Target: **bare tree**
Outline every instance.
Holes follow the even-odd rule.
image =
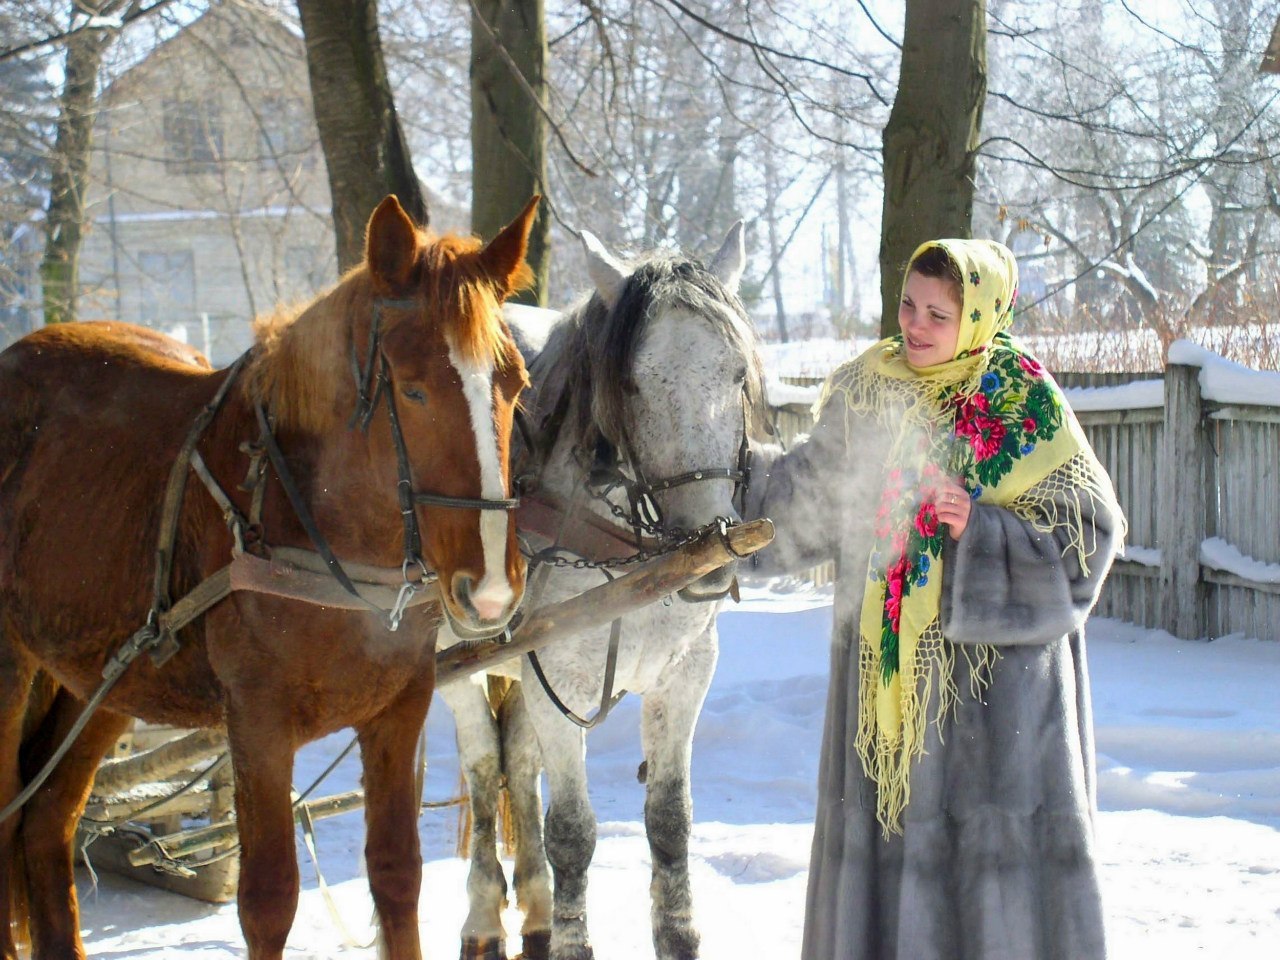
[[[71,33],[67,36],[63,89],[51,173],[45,226],[46,242],[41,268],[45,323],[75,321],[79,284],[79,260],[98,87],[98,77],[106,47],[114,40],[117,30],[103,19],[125,8],[125,0],[70,0]],[[83,21],[96,19],[104,26],[87,28]]]
[[[344,270],[362,260],[364,227],[371,212],[387,193],[395,194],[411,217],[420,224],[428,222],[426,204],[397,115],[381,49],[376,0],[297,0],[306,46],[315,116],[329,174],[339,268]]]
[[[42,65],[32,57],[0,60],[0,347],[28,330],[32,324],[28,304],[38,302],[38,294],[31,288],[23,252],[31,242],[32,224],[46,202],[48,183],[45,162],[51,131],[56,121],[56,90],[46,77]],[[28,37],[31,28],[28,11],[0,12],[0,46],[18,46]]]
[[[885,335],[895,332],[902,271],[913,249],[926,239],[970,236],[978,141],[987,90],[985,0],[908,0],[898,89],[884,136],[884,195],[880,252],[882,313],[881,332]]]
[[[1260,65],[1260,71],[1266,73],[1280,73],[1280,16],[1278,16],[1272,31],[1271,38]]]
[[[1151,331],[1156,356],[1174,339],[1267,317],[1274,309],[1268,284],[1280,246],[1276,170],[1277,125],[1270,107],[1277,95],[1254,71],[1277,7],[1274,0],[1213,0],[1198,7],[1174,33],[1168,22],[1147,19],[1135,4],[1090,0],[1075,7],[1039,7],[1002,0],[990,9],[995,32],[993,86],[980,168],[977,213],[983,230],[1009,241],[1023,260],[1024,321],[1054,330],[1138,328]],[[1091,356],[1072,359],[1095,365],[1102,358]],[[1224,350],[1225,336],[1212,334],[1214,344]]]
[[[545,102],[547,81],[546,17],[544,0],[472,0],[471,81],[472,232],[489,240],[517,215],[534,193],[547,195]],[[546,305],[550,266],[550,213],[545,202],[540,208],[529,237],[527,260],[534,273],[534,287],[517,297],[528,303]]]

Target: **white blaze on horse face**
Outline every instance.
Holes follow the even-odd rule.
[[[450,342],[449,357],[459,375],[470,412],[480,470],[481,487],[480,496],[485,499],[502,499],[507,497],[496,434],[493,389],[493,365],[463,360]],[[514,592],[505,574],[506,564],[507,525],[511,519],[510,512],[503,510],[479,510],[479,520],[484,562],[484,574],[471,593],[470,600],[478,615],[485,620],[498,620],[514,600]]]

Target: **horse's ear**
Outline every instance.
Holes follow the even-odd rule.
[[[737,293],[740,280],[746,267],[746,259],[744,239],[744,224],[740,219],[730,229],[720,249],[712,260],[709,268],[712,274],[717,277],[730,292]]]
[[[582,230],[581,237],[586,254],[588,271],[591,279],[606,306],[611,309],[616,305],[627,279],[627,272],[608,252],[600,241],[590,232]]]
[[[410,282],[417,252],[417,229],[394,195],[388,195],[377,207],[370,218],[366,232],[366,261],[375,286],[384,293],[403,290]]]
[[[480,261],[485,271],[494,281],[503,297],[528,284],[533,279],[525,260],[529,237],[541,197],[535,194],[528,202],[522,212],[494,238],[480,253]]]

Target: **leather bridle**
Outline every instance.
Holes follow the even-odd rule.
[[[414,490],[410,460],[396,405],[390,366],[381,348],[381,312],[383,308],[412,310],[419,305],[416,300],[378,298],[374,304],[365,364],[360,364],[353,337],[350,348],[350,360],[358,398],[348,427],[366,432],[381,399],[385,396],[397,464],[397,495],[404,528],[402,570],[404,581],[394,608],[387,614],[389,627],[394,631],[412,595],[439,578],[428,567],[421,553],[421,533],[416,508],[419,504],[446,508],[511,511],[519,506],[519,498],[468,498]],[[263,445],[299,520],[331,573],[350,594],[360,596],[321,532],[291,474],[274,436],[270,419],[260,404],[254,404]],[[411,571],[419,575],[411,579]]]
[[[739,500],[740,513],[745,512],[745,498],[750,485],[752,455],[749,444],[746,390],[744,386],[742,397],[742,429],[736,465],[732,467],[702,467],[654,480],[647,480],[624,420],[620,427],[620,443],[616,445],[602,434],[597,439],[586,483],[598,498],[606,498],[614,489],[621,489],[627,498],[630,514],[629,522],[636,530],[661,538],[677,537],[681,532],[668,528],[654,494],[694,483],[710,481],[733,481],[734,489],[731,500]]]

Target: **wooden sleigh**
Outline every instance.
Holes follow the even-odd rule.
[[[237,836],[233,814],[233,785],[224,734],[218,730],[186,731],[143,727],[122,738],[116,753],[101,765],[78,831],[77,848],[92,866],[204,901],[225,902],[235,898],[238,877]],[[458,645],[437,654],[436,680],[439,687],[550,644],[556,637],[597,627],[676,592],[718,568],[763,549],[774,538],[771,521],[764,519],[729,527],[712,528],[678,550],[637,565],[634,570],[572,598],[531,611],[507,637]],[[364,792],[359,790],[302,800],[295,803],[295,818],[308,834],[315,821],[362,808]],[[302,596],[311,582],[329,581],[326,575],[302,566],[277,565],[272,575],[296,586]]]

